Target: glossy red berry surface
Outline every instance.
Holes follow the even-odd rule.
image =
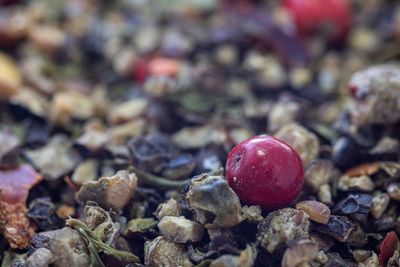
[[[283,3],[284,7],[288,10],[293,17],[296,23],[298,29],[301,33],[305,34],[313,32],[322,26],[329,24],[333,32],[332,37],[337,38],[343,38],[349,30],[351,25],[351,10],[349,4],[346,0],[284,0]]]
[[[265,135],[261,135],[246,140],[235,146],[229,154],[226,166],[226,176],[229,184],[244,204],[260,205],[263,209],[270,210],[278,209],[286,206],[296,199],[302,189],[304,178],[302,161],[296,151],[286,143],[273,137]]]

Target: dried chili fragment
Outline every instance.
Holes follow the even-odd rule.
[[[35,228],[34,227],[26,216],[27,212],[26,203],[29,191],[32,187],[41,181],[44,178],[36,172],[30,165],[21,165],[19,168],[11,170],[6,170],[0,171],[0,221],[5,222],[0,228],[0,232],[2,232],[12,248],[28,248],[30,241],[35,232]]]
[[[380,248],[379,261],[382,266],[384,266],[387,261],[394,253],[397,249],[398,245],[398,237],[395,231],[392,231],[387,234],[382,242],[381,241]]]

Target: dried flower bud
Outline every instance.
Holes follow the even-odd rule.
[[[373,190],[375,186],[372,180],[369,176],[364,175],[360,176],[352,176],[344,175],[340,177],[338,184],[338,188],[344,191],[349,191],[347,190],[354,189],[359,190],[365,192],[369,192]]]
[[[400,118],[400,109],[398,105],[400,88],[400,67],[396,64],[391,64],[389,63],[370,67],[355,73],[350,81],[350,86],[354,88],[357,108],[352,111],[353,120],[357,125],[361,125],[369,123],[376,123],[389,124],[397,122]]]
[[[165,238],[160,236],[153,240],[145,243],[145,256],[144,254],[145,261],[145,265],[151,267],[159,267],[157,266],[172,267],[178,266],[185,267],[192,267],[193,265],[190,260],[188,254],[186,247],[184,245],[169,241]]]
[[[8,98],[18,92],[22,83],[22,79],[21,74],[16,65],[16,64],[12,58],[5,54],[0,52],[0,70],[1,68],[0,75],[0,98]]]
[[[241,207],[239,199],[232,189],[228,185],[227,181],[220,176],[210,176],[206,174],[202,174],[193,178],[192,179],[186,192],[186,199],[188,206],[195,214],[196,220],[202,224],[205,224],[207,228],[230,227],[239,223],[241,219],[240,213]]]
[[[32,246],[37,249],[41,248],[45,248],[49,249],[52,255],[54,260],[53,264],[55,267],[72,266],[81,267],[85,267],[90,265],[90,261],[89,252],[86,243],[79,233],[75,230],[67,227],[61,229],[52,231],[44,232],[35,235],[32,240]]]
[[[296,208],[302,210],[309,215],[309,219],[322,224],[326,224],[329,220],[330,214],[330,210],[328,206],[320,202],[311,200],[307,200],[309,201],[303,201],[296,204]]]
[[[302,211],[290,208],[287,208],[270,213],[259,225],[258,228],[257,239],[260,243],[263,249],[264,249],[270,253],[272,253],[278,248],[287,245],[290,241],[301,238],[308,238],[309,232],[310,223],[308,219],[308,215]]]
[[[158,228],[159,228],[162,235],[167,238],[173,241],[178,243],[197,242],[201,241],[204,233],[204,227],[200,224],[186,219],[182,216],[178,217],[168,216],[164,216],[158,224]]]
[[[256,258],[257,254],[257,250],[252,246],[248,245],[246,249],[241,252],[239,256],[225,255],[219,257],[211,262],[210,267],[252,267]]]
[[[330,236],[341,242],[346,242],[352,231],[354,231],[356,228],[355,224],[346,217],[344,216],[331,216],[327,224],[322,224],[318,225],[315,227],[317,231],[323,234],[329,235]]]
[[[173,216],[177,217],[181,215],[181,209],[178,203],[175,199],[171,198],[166,202],[159,205],[155,213],[155,216],[159,219],[161,219],[166,216]]]
[[[398,183],[392,183],[387,187],[387,191],[391,199],[395,200],[400,201],[400,184]]]
[[[76,196],[77,200],[83,203],[90,201],[96,202],[97,204],[105,209],[114,209],[118,211],[124,208],[128,203],[133,196],[137,186],[137,176],[133,173],[131,174],[126,171],[119,171],[116,175],[109,177],[103,177],[96,181],[89,181],[83,184]]]
[[[313,160],[318,157],[320,144],[319,145],[319,140],[315,134],[309,131],[301,125],[295,124],[290,124],[281,128],[275,135],[279,139],[283,140],[293,147],[299,155],[303,162],[304,167]]]
[[[379,219],[385,211],[389,204],[390,200],[390,196],[386,193],[380,193],[376,195],[372,198],[371,214],[375,219]]]
[[[372,196],[367,194],[350,194],[344,199],[340,201],[336,204],[336,206],[335,210],[341,212],[341,213],[346,215],[355,214],[368,214],[372,204]]]
[[[305,184],[316,192],[318,191],[321,186],[328,183],[333,167],[332,163],[330,161],[326,160],[313,160],[305,169],[305,175],[304,173],[305,180]]]
[[[284,267],[294,267],[298,266],[302,263],[308,263],[313,260],[317,257],[319,251],[319,247],[317,243],[313,241],[305,239],[302,239],[294,244],[287,248],[283,256],[281,266]]]
[[[46,179],[50,180],[54,180],[61,177],[63,175],[72,171],[74,167],[78,164],[79,160],[79,156],[76,151],[72,149],[72,143],[66,136],[62,135],[56,135],[43,147],[38,149],[32,150],[26,150],[25,153],[26,157],[31,161],[35,168],[39,169]]]

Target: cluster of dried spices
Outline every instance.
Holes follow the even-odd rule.
[[[328,0],[202,0],[146,1],[40,0],[36,1],[0,0],[0,267],[123,266],[274,267],[399,266],[400,200],[400,70],[398,45],[400,29],[400,6],[396,1]]]

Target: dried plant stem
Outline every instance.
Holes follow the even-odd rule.
[[[139,263],[140,261],[139,257],[129,252],[116,250],[116,249],[105,243],[96,236],[93,232],[85,223],[81,221],[76,219],[71,218],[66,221],[66,225],[71,227],[77,229],[80,234],[86,239],[88,243],[88,247],[91,253],[90,258],[91,256],[92,263],[97,266],[104,266],[97,252],[103,252],[106,254],[116,258],[119,260],[127,262]],[[92,253],[94,249],[94,253]]]

